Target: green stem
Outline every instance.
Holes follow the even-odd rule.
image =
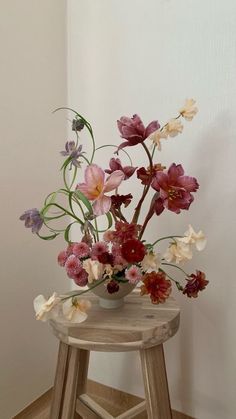
[[[64,214],[66,214],[71,217],[75,219],[75,220],[79,222],[79,224],[83,225],[84,224],[79,218],[75,216],[76,215],[72,213],[61,206],[55,203],[51,203],[47,205],[46,205],[41,212],[43,217],[43,212],[48,208],[51,206],[54,206],[60,209],[66,213]]]
[[[106,278],[103,279],[99,281],[96,281],[95,285],[93,286],[91,286],[85,290],[80,292],[74,291],[73,293],[73,291],[66,296],[64,298],[63,294],[61,297],[60,295],[61,301],[68,300],[66,299],[71,298],[73,297],[82,295],[92,290],[107,280]]]
[[[177,235],[175,236],[166,236],[159,239],[155,241],[152,245],[153,248],[158,242],[159,242],[163,240],[170,239],[170,238],[172,239],[177,238],[181,238],[184,236]]]
[[[95,217],[94,222],[95,222],[96,236],[98,242],[99,240],[99,236],[98,227],[97,220]]]
[[[174,264],[169,263],[165,262],[162,262],[162,265],[170,266],[178,269],[188,277],[189,277],[189,274],[184,271],[183,269],[178,266],[177,266]]]
[[[164,270],[160,269],[160,271],[162,271],[171,281],[175,283],[178,289],[179,290],[181,290],[182,292],[183,288],[180,283],[173,278],[166,272]]]

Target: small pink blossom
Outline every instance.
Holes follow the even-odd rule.
[[[82,269],[77,275],[74,275],[72,279],[74,280],[75,284],[77,284],[77,285],[82,287],[87,285],[88,281],[88,273],[84,270],[86,269]]]
[[[114,232],[110,230],[109,230],[105,232],[103,236],[103,240],[106,242],[112,242],[114,237]]]
[[[133,265],[126,271],[125,276],[125,278],[128,279],[129,283],[134,284],[136,284],[141,280],[142,276],[141,270],[135,265]]]
[[[90,249],[88,245],[86,243],[82,242],[79,242],[74,244],[72,250],[74,255],[80,258],[82,258],[86,257],[90,255]]]
[[[94,244],[92,248],[91,257],[94,260],[96,260],[98,256],[102,255],[104,253],[108,252],[108,247],[107,243],[101,241]]]
[[[121,246],[118,244],[114,244],[112,247],[112,254],[114,257],[114,265],[127,265],[127,261],[123,258],[121,251]]]
[[[88,199],[94,202],[93,205],[93,210],[95,215],[101,215],[106,213],[110,210],[111,204],[111,198],[105,194],[108,192],[110,192],[118,187],[124,179],[125,175],[121,170],[115,170],[105,181],[105,173],[100,167],[95,164],[90,164],[85,170],[85,182],[77,185],[77,189],[79,189],[86,197]]]
[[[64,267],[67,260],[68,256],[67,252],[64,250],[62,251],[58,254],[58,259],[57,257],[58,263],[59,265],[63,267]]]
[[[76,275],[79,274],[82,269],[82,265],[79,259],[74,255],[70,255],[67,260],[65,264],[66,271],[68,276],[71,278]]]

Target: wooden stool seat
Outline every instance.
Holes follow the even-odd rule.
[[[73,324],[62,321],[51,321],[52,328],[54,333],[60,341],[58,360],[54,388],[50,419],[73,419],[76,411],[85,419],[115,419],[111,415],[102,408],[86,394],[86,385],[90,351],[118,352],[139,350],[140,353],[146,398],[146,402],[142,403],[119,416],[116,419],[134,418],[143,410],[147,409],[149,419],[172,419],[163,348],[163,343],[177,332],[179,324],[180,311],[174,300],[170,298],[165,304],[153,305],[148,296],[141,297],[135,289],[126,299],[123,307],[116,309],[104,309],[99,306],[97,297],[90,292],[85,296],[92,302],[92,307],[89,312],[88,319],[82,324]]]

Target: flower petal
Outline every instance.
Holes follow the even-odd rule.
[[[116,170],[108,177],[105,183],[103,191],[105,194],[105,192],[109,192],[117,188],[124,179],[125,175],[124,174],[121,170]]]
[[[186,191],[191,192],[196,192],[199,187],[199,185],[196,179],[196,178],[188,176],[181,176],[178,180],[177,182],[179,186],[184,187]]]
[[[87,166],[85,170],[85,182],[89,188],[94,189],[99,185],[102,187],[104,184],[105,173],[99,166],[95,164],[90,164],[92,165]]]
[[[110,210],[111,204],[111,198],[104,195],[101,195],[98,200],[97,198],[93,205],[93,211],[95,215],[101,215],[105,214]]]
[[[76,189],[80,190],[85,196],[87,199],[92,200],[93,200],[97,198],[97,194],[94,193],[94,189],[90,188],[86,183],[81,183],[76,186]]]
[[[156,120],[153,121],[146,127],[145,132],[145,138],[149,137],[151,134],[160,128],[160,125],[158,121]]]

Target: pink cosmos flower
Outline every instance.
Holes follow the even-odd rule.
[[[184,170],[181,164],[176,165],[174,162],[170,167],[167,172],[159,171],[156,174],[154,179],[152,183],[152,187],[156,190],[160,192],[160,198],[158,202],[159,209],[161,213],[161,204],[160,199],[163,203],[163,206],[176,213],[179,214],[181,209],[188,210],[191,203],[193,202],[194,198],[190,192],[196,192],[199,187],[199,185],[195,177],[184,176]]]
[[[79,243],[74,243],[73,246],[72,250],[74,255],[78,257],[78,258],[82,258],[86,257],[90,255],[90,249],[88,245],[86,243],[82,242],[77,242]]]
[[[160,124],[156,121],[152,121],[145,129],[145,127],[140,117],[136,114],[131,118],[123,116],[117,121],[117,125],[122,137],[127,140],[118,147],[118,151],[123,148],[129,146],[133,146],[143,142],[147,138],[155,131],[160,128]]]
[[[110,210],[111,204],[111,198],[104,194],[117,188],[121,183],[124,179],[124,173],[119,170],[114,171],[105,181],[105,173],[100,167],[95,164],[90,164],[85,170],[85,183],[81,183],[77,185],[77,189],[79,189],[89,200],[94,201],[93,208],[95,215],[101,215],[106,213]]]
[[[128,278],[129,283],[134,284],[136,284],[141,280],[142,276],[141,270],[137,267],[137,266],[133,265],[126,271],[125,276],[127,280]]]
[[[82,269],[82,266],[80,260],[74,255],[70,255],[67,260],[65,264],[66,271],[68,276],[71,278],[76,275],[79,274]]]

